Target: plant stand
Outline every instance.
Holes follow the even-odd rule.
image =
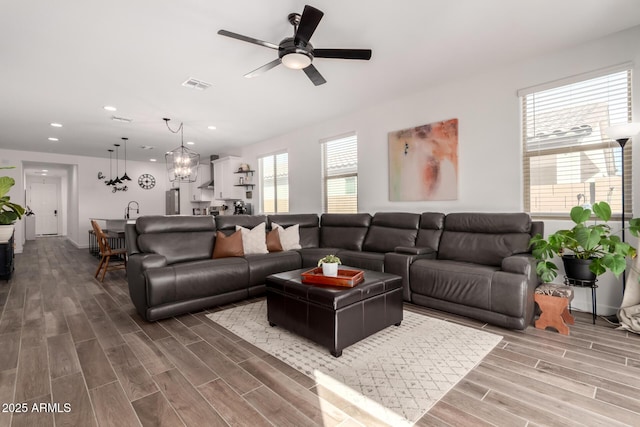
[[[597,283],[597,279],[593,280],[585,280],[573,279],[566,276],[564,278],[564,284],[568,286],[577,287],[587,288],[591,288],[592,300],[592,323],[595,324],[597,315],[597,299],[596,288],[598,287]],[[568,309],[571,309],[570,305]]]
[[[534,299],[541,311],[539,319],[535,321],[535,328],[544,330],[548,327],[554,327],[560,334],[569,335],[570,331],[568,325],[573,325],[575,322],[574,317],[569,313],[569,309],[570,302],[573,297],[573,289],[568,287],[550,283],[539,285],[535,290]]]

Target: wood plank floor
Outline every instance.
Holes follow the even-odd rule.
[[[83,250],[76,249],[66,239],[56,237],[27,242],[23,253],[16,256],[16,272],[11,282],[0,281],[0,404],[0,426],[227,426],[350,426],[382,424],[296,371],[208,320],[205,311],[147,324],[136,313],[129,299],[124,270],[109,272],[103,284],[92,278],[98,261]],[[590,315],[579,314],[569,337],[529,327],[526,331],[513,331],[407,304],[408,310],[503,335],[503,341],[471,372],[416,424],[420,426],[605,426],[640,425],[640,337],[618,330],[601,320],[592,326]],[[17,403],[29,405],[27,413],[15,412]],[[54,405],[38,411],[31,410],[47,403]]]

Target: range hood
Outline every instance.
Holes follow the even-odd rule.
[[[214,187],[214,166],[213,161],[219,159],[219,155],[211,155],[209,165],[210,163],[210,180],[206,182],[199,186],[198,187],[198,188],[203,189],[213,189]]]

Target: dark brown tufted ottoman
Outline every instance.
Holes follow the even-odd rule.
[[[306,268],[272,275],[266,277],[268,320],[271,326],[279,326],[313,341],[329,349],[334,357],[340,357],[343,349],[391,325],[399,326],[403,318],[402,280],[400,276],[379,272],[364,270],[364,281],[351,288],[306,284],[301,282],[301,273],[310,269]]]

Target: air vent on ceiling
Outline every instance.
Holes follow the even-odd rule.
[[[123,117],[113,116],[110,118],[114,121],[126,123],[131,123],[132,121],[132,119],[125,118]]]
[[[203,81],[191,78],[189,78],[189,79],[182,83],[182,86],[195,89],[198,90],[204,90],[210,87],[211,85],[212,84]]]
[[[144,145],[140,146],[141,149],[146,150],[151,150],[155,148],[154,146]]]

